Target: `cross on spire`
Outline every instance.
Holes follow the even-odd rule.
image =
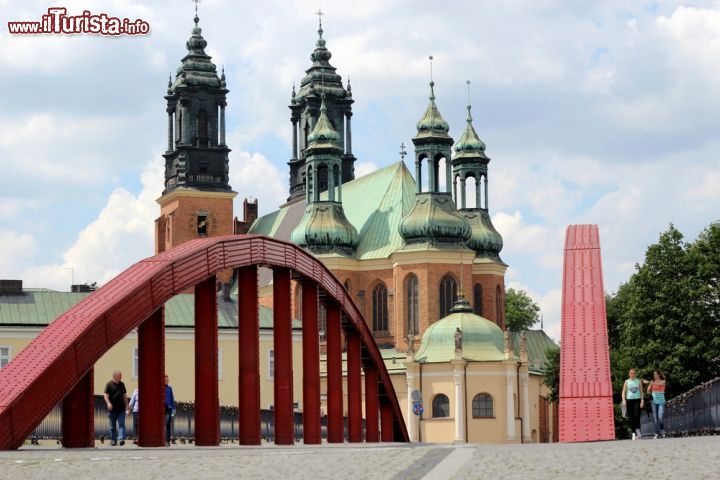
[[[195,13],[197,17],[198,11],[198,2],[199,4],[201,0],[191,0],[194,4],[195,2]]]
[[[434,101],[435,98],[434,93],[433,69],[433,56],[431,55],[429,56],[430,66],[430,76],[431,82],[430,80],[431,93],[430,100]]]
[[[404,157],[407,155],[407,151],[406,153],[404,142],[401,142],[400,148],[400,152],[399,153],[401,157],[401,160],[404,161]]]
[[[319,24],[319,28],[318,32],[320,37],[322,37],[323,32],[322,25],[322,16],[326,14],[325,13],[324,14],[320,8],[316,13],[317,17],[318,15]]]

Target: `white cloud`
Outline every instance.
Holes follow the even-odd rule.
[[[375,171],[379,168],[375,163],[371,162],[357,162],[355,166],[355,178],[359,178]]]
[[[286,201],[287,193],[287,184],[288,174],[280,171],[261,154],[244,152],[231,152],[230,163],[230,183],[233,189],[240,193],[235,201],[235,216],[242,216],[241,206],[244,198],[249,197],[258,199],[258,208],[261,215],[275,210]]]

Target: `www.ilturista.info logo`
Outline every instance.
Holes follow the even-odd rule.
[[[47,34],[92,34],[116,36],[123,35],[147,35],[151,29],[149,23],[141,19],[131,20],[127,18],[120,18],[109,16],[105,13],[93,14],[87,10],[83,11],[82,15],[72,16],[67,16],[67,9],[63,7],[52,7],[47,10],[47,14],[42,16],[41,21],[22,21],[8,22],[9,33],[20,35]]]

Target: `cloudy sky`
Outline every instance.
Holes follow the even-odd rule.
[[[410,145],[415,123],[427,107],[429,72],[427,56],[433,54],[437,103],[456,140],[465,126],[466,81],[470,79],[474,124],[490,155],[490,208],[494,223],[503,236],[508,286],[526,289],[543,307],[546,330],[559,339],[563,237],[568,223],[596,223],[600,226],[606,290],[612,291],[631,274],[647,248],[672,221],[690,240],[720,215],[720,2],[536,0],[460,1],[263,1],[202,0],[199,21],[215,64],[225,66],[229,86],[228,141],[231,148],[231,184],[242,197],[259,197],[261,214],[272,211],[286,198],[290,142],[289,101],[292,84],[302,79],[317,37],[317,10],[320,6],[332,62],[344,79],[351,78],[354,98],[353,145],[361,174],[397,161],[400,142]],[[162,153],[166,136],[165,92],[169,73],[177,68],[191,30],[194,4],[189,0],[145,2],[88,0],[0,2],[0,278],[22,278],[27,286],[67,290],[71,282],[105,282],[132,263],[153,253],[153,222],[160,212],[155,200],[162,190]],[[65,6],[72,15],[88,11],[150,22],[149,36],[9,36],[6,21],[37,20],[52,6]]]

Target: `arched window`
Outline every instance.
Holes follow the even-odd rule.
[[[483,311],[482,296],[483,295],[482,286],[477,282],[474,287],[473,295],[474,313],[481,316],[483,315]]]
[[[373,331],[378,332],[388,330],[388,294],[387,289],[384,284],[380,283],[373,289],[372,300]]]
[[[451,308],[457,300],[457,283],[453,277],[449,274],[443,277],[440,283],[440,305],[439,318],[443,318],[448,315]]]
[[[450,408],[449,401],[448,397],[443,394],[439,394],[434,397],[432,404],[432,418],[445,418],[449,417]]]
[[[417,275],[411,274],[407,278],[405,283],[407,316],[407,332],[414,335],[419,333],[419,313],[418,315],[419,302],[418,289],[419,291]]]
[[[503,318],[502,309],[503,305],[502,304],[502,292],[499,284],[496,288],[496,324],[500,326],[502,323],[501,319]]]
[[[205,110],[199,110],[197,118],[197,130],[198,144],[201,146],[207,146],[209,138],[208,129],[208,118],[207,114]]]
[[[489,394],[485,393],[481,393],[476,395],[473,399],[472,404],[472,410],[473,418],[493,418],[493,399]]]

